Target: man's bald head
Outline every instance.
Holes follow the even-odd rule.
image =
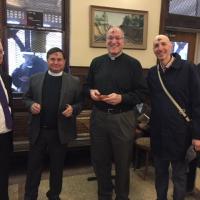
[[[172,51],[172,44],[168,36],[164,35],[158,35],[154,38],[153,43],[153,49],[154,53],[158,59],[158,60],[164,64],[168,62],[170,60]]]
[[[164,41],[167,43],[171,44],[171,42],[168,36],[164,35],[160,34],[162,35],[158,35],[154,38],[153,43],[153,45],[157,43],[157,42]]]
[[[121,53],[124,46],[124,33],[122,29],[118,27],[114,26],[115,27],[111,27],[107,32],[106,37],[106,44],[108,51],[108,53],[112,56],[117,56]]]
[[[113,26],[109,28],[106,35],[107,35],[107,38],[110,34],[114,33],[112,34],[116,33],[120,33],[122,38],[124,38],[124,32],[120,27],[116,26]]]

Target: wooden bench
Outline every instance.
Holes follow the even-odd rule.
[[[13,144],[14,142],[14,152],[20,152],[27,151],[29,150],[28,131],[28,112],[18,112],[14,113],[14,121],[15,125],[13,137],[14,137]],[[70,148],[77,147],[89,146],[90,144],[89,126],[89,122],[90,118],[91,110],[83,110],[77,117],[77,138],[69,143],[69,146]]]

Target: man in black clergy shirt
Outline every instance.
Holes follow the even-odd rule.
[[[9,199],[8,194],[8,185],[9,171],[10,159],[13,147],[12,144],[12,118],[11,113],[12,97],[11,86],[12,82],[11,77],[4,73],[0,69],[0,200],[7,200]],[[3,61],[3,57],[4,53],[3,48],[1,41],[0,42],[0,65],[1,65]]]
[[[29,88],[25,96],[25,103],[31,114],[31,118],[29,128],[30,151],[29,158],[27,176],[25,188],[25,200],[36,200],[38,195],[38,187],[40,182],[42,169],[42,163],[45,153],[48,152],[50,160],[50,188],[47,194],[48,200],[60,200],[59,195],[62,188],[62,175],[65,155],[68,142],[76,137],[76,115],[81,111],[80,90],[80,83],[78,78],[64,72],[63,72],[65,64],[65,57],[63,51],[56,47],[51,49],[47,52],[48,72],[37,74],[31,77],[30,80]]]
[[[124,32],[118,27],[111,27],[106,34],[106,42],[108,53],[94,59],[91,64],[85,86],[85,93],[90,96],[94,104],[91,119],[91,153],[93,166],[95,171],[98,183],[98,200],[111,200],[112,196],[113,186],[111,178],[111,174],[112,158],[115,163],[115,186],[116,200],[128,200],[129,192],[129,169],[132,157],[132,152],[135,123],[135,118],[133,109],[136,104],[140,103],[144,100],[147,93],[147,86],[142,74],[142,68],[139,61],[122,52],[124,44]]]

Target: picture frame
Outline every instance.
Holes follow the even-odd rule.
[[[124,31],[125,37],[125,44],[124,48],[129,49],[143,49],[143,50],[147,48],[147,42],[148,20],[148,11],[134,10],[117,8],[97,6],[91,5],[90,8],[90,47],[105,48],[106,46],[105,41],[106,43],[106,33],[108,29],[112,26],[118,26]]]

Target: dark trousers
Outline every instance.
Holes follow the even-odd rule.
[[[49,154],[50,162],[50,182],[49,186],[50,188],[47,194],[48,199],[53,200],[59,200],[59,195],[61,191],[62,187],[62,181],[64,161],[66,152],[66,145],[60,144],[60,142],[58,136],[58,132],[54,130],[47,130],[43,129],[40,133],[39,137],[37,141],[34,145],[32,145],[29,153],[29,157],[27,175],[25,187],[25,200],[36,200],[38,195],[38,188],[40,183],[43,165],[43,162],[45,154],[47,153]]]
[[[9,175],[10,161],[12,150],[12,134],[9,132],[10,133],[0,134],[0,199],[3,200],[7,200],[9,199],[8,194],[8,183]]]
[[[186,186],[187,176],[186,177],[187,170],[187,166],[185,162],[183,161],[174,161],[164,160],[155,156],[154,158],[155,172],[155,184],[157,195],[157,200],[167,200],[167,196],[169,180],[169,166],[171,163],[172,171],[172,179],[174,187],[173,196],[173,200],[184,200],[186,190]]]
[[[113,158],[115,165],[115,186],[116,200],[128,200],[129,190],[129,170],[132,157],[133,139],[133,133],[135,124],[135,120],[133,111],[126,112],[118,114],[110,114],[102,112],[103,111],[94,110],[91,117],[91,151],[92,161],[95,173],[97,178],[98,184],[98,200],[112,200],[113,184],[111,178],[111,174],[112,160]]]
[[[187,174],[187,180],[186,191],[188,192],[192,192],[194,190],[195,186],[196,173],[197,165],[197,159],[195,159],[189,163],[189,170]]]

